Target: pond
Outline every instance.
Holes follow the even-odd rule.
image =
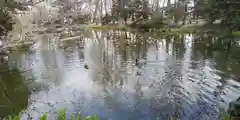
[[[233,48],[230,50],[215,48],[224,48],[224,42],[216,42],[216,37],[212,36],[200,36],[193,34],[180,34],[169,36],[165,36],[116,31],[84,31],[79,33],[72,39],[68,39],[66,35],[62,36],[58,34],[47,34],[39,35],[37,43],[26,50],[16,51],[12,51],[9,55],[7,60],[1,64],[0,85],[0,119],[15,113],[19,113],[22,109],[22,119],[36,119],[44,113],[47,113],[50,119],[56,118],[54,113],[61,108],[66,108],[69,116],[75,115],[80,112],[84,115],[92,115],[96,114],[100,119],[121,120],[154,120],[158,118],[161,120],[167,120],[169,116],[173,116],[181,118],[181,120],[217,120],[220,114],[220,109],[228,107],[229,102],[236,100],[240,94],[240,59],[236,56],[240,49],[238,42],[232,43]]]

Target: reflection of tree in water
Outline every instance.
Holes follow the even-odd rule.
[[[113,97],[110,90],[114,87],[118,87],[122,88],[122,87],[124,84],[124,79],[128,79],[123,77],[127,74],[125,70],[127,66],[125,66],[125,65],[131,54],[127,54],[128,50],[127,48],[129,44],[132,40],[132,42],[137,42],[131,39],[132,36],[125,32],[119,34],[115,33],[115,39],[114,37],[110,38],[109,35],[103,32],[100,34],[95,33],[97,41],[100,43],[98,44],[102,47],[101,48],[96,50],[101,53],[100,59],[98,58],[100,62],[97,63],[96,62],[98,70],[96,69],[93,71],[95,75],[96,74],[94,78],[98,78],[98,81],[102,83],[103,85],[103,90],[105,94],[106,92],[106,97],[107,101],[111,99],[108,97]],[[111,44],[115,42],[122,42],[118,47],[114,46],[115,51],[111,53],[112,52],[107,51],[108,47],[108,45],[113,45]],[[126,43],[126,41],[115,40],[119,37],[121,38],[121,34],[122,36],[125,40],[128,39],[129,41],[129,43]],[[139,45],[134,48],[142,48],[138,46],[141,45],[142,45],[141,40],[139,38],[140,44],[139,43],[135,43]],[[137,89],[139,85],[135,85],[137,86],[135,87],[136,91],[139,91],[139,89]],[[121,59],[117,56],[120,54],[121,55],[123,59],[119,60]],[[120,47],[123,47],[123,49],[117,49]],[[141,50],[142,49],[138,49],[138,51],[136,51],[136,53]],[[105,40],[106,43],[107,41],[107,44],[103,44]],[[101,77],[97,77],[100,74]],[[117,53],[117,50],[119,54],[115,54]],[[116,35],[120,35],[120,36],[118,36]],[[123,61],[120,60],[125,60]]]
[[[28,95],[29,91],[28,87],[24,82],[24,77],[22,76],[21,75],[20,71],[16,69],[11,70],[5,71],[0,73],[0,118],[2,117],[6,117],[6,116],[19,113],[22,110],[27,107],[28,103]],[[6,70],[7,69],[8,69],[7,65],[4,65]]]
[[[112,39],[115,39],[115,47],[117,54],[118,52],[122,59],[123,60],[126,62],[129,60],[133,60],[137,58],[144,58],[146,57],[147,49],[147,43],[148,39],[147,36],[142,35],[137,33],[132,33],[124,31],[123,31],[119,33],[121,34],[116,34],[115,38]]]
[[[228,57],[228,53],[224,50],[224,46],[225,46],[223,41],[217,41],[217,38],[213,36],[194,36],[194,40],[192,46],[191,55],[191,59],[192,61],[189,68],[190,69],[194,72],[190,77],[194,79],[192,80],[197,80],[200,82],[196,82],[200,85],[194,85],[197,86],[195,89],[203,89],[214,95],[212,96],[207,96],[206,93],[199,91],[201,93],[198,93],[201,97],[197,99],[198,102],[196,106],[202,106],[204,110],[215,113],[217,112],[216,109],[209,110],[209,106],[208,105],[204,105],[207,99],[209,101],[207,101],[209,105],[214,103],[218,105],[227,102],[221,97],[226,95],[225,90],[226,92],[226,87],[228,84],[227,80],[230,78],[229,74],[233,73],[233,71],[229,72],[229,67],[232,71],[233,66],[237,66],[236,61],[232,63],[232,59]],[[215,74],[220,77],[220,79],[216,78],[212,78],[212,76],[205,73],[210,73],[210,72]],[[216,83],[218,83],[217,85],[211,84],[213,85],[209,84],[212,82],[211,79],[217,79]],[[208,70],[209,66],[214,67]],[[205,89],[209,87],[213,90]],[[191,84],[195,84],[196,83],[191,83]],[[200,111],[201,113],[202,115],[202,111]],[[235,64],[232,66],[230,65]]]
[[[103,32],[100,32],[102,33],[94,31],[94,38],[93,45],[91,51],[94,54],[92,55],[91,55],[93,62],[93,66],[94,68],[92,72],[93,80],[94,80],[103,84],[104,86],[110,83],[114,83],[113,82],[111,78],[112,66],[112,54],[111,56],[109,52],[108,54],[109,41],[107,41],[106,42],[105,37]]]
[[[121,32],[120,35],[114,34],[114,36],[115,37],[111,38],[115,40],[114,45],[115,45],[116,53],[120,54],[120,55],[122,59],[122,61],[123,61],[127,62],[130,56],[128,54],[130,53],[131,55],[131,50],[129,48],[129,43],[132,42],[127,40],[130,39],[131,41],[131,36],[128,36],[127,32]]]
[[[167,41],[171,41],[171,39],[175,40],[171,43],[168,44],[172,44],[173,52],[172,51],[173,55],[173,56],[177,57],[175,58],[179,60],[180,58],[181,60],[183,56],[185,51],[185,47],[184,40],[185,40],[184,35],[177,35],[173,36],[168,36],[166,37]]]
[[[209,49],[209,44],[214,44],[215,38],[211,36],[203,38],[197,39],[186,40],[186,35],[177,35],[173,36],[169,36],[165,37],[164,49],[164,54],[167,53],[167,60],[163,61],[163,68],[156,68],[159,66],[151,66],[155,61],[146,65],[146,68],[154,68],[159,69],[158,77],[161,80],[153,80],[153,88],[147,87],[143,82],[149,83],[148,79],[142,81],[135,78],[132,80],[134,93],[127,93],[130,100],[132,96],[133,108],[129,109],[129,111],[134,110],[138,115],[144,105],[148,104],[149,106],[146,111],[151,111],[155,114],[160,114],[165,113],[174,115],[187,118],[192,116],[191,112],[199,112],[199,107],[203,107],[211,112],[215,110],[209,110],[213,107],[207,105],[203,105],[205,99],[212,100],[212,94],[209,98],[209,93],[204,93],[199,90],[205,90],[204,85],[209,83],[204,76],[213,77],[206,72],[213,72],[208,69],[210,63],[205,61],[215,62],[217,70],[223,63],[224,68],[219,70],[222,71],[227,70],[229,65],[233,68],[228,61],[221,61],[222,55],[216,56],[213,49]],[[109,33],[96,34],[96,38],[102,48],[94,50],[102,54],[96,67],[97,67],[95,80],[102,83],[103,89],[105,96],[104,101],[110,105],[115,105],[109,107],[115,107],[122,104],[117,99],[118,94],[116,91],[126,89],[122,89],[125,84],[129,85],[129,78],[124,78],[127,76],[126,67],[130,67],[134,68],[133,64],[128,64],[128,62],[138,57],[143,58],[147,57],[147,52],[152,52],[147,50],[149,46],[149,49],[152,43],[147,43],[150,39],[146,36],[125,32],[113,31]],[[226,77],[222,77],[220,81],[223,84],[216,86],[214,94],[218,101],[221,101],[221,95],[224,91]],[[147,90],[156,92],[153,96],[149,96],[153,101],[143,99]],[[114,45],[114,52],[110,53],[107,49],[109,44]],[[155,41],[156,51],[158,51],[158,42],[162,41]],[[150,76],[155,75],[156,72],[152,74],[150,70]],[[158,54],[156,54],[156,61],[158,61]],[[201,111],[201,115],[206,114]],[[105,45],[103,41],[107,42]],[[210,42],[207,45],[206,42]],[[211,94],[214,91],[210,91]]]
[[[75,45],[76,43],[77,53],[78,55],[80,60],[84,60],[85,56],[84,58],[84,52],[85,42],[86,38],[82,35],[79,36],[81,37],[77,40],[74,41],[76,41]]]
[[[238,71],[239,71],[239,61],[237,60],[239,55],[240,49],[238,44],[236,42],[235,38],[231,37],[232,36],[219,37],[211,35],[206,35],[204,36],[194,36],[193,51],[192,50],[193,54],[192,55],[194,60],[203,61],[203,62],[207,59],[212,59],[214,63],[215,61],[215,66],[218,70],[226,72],[230,72],[236,74],[236,75],[240,75]]]
[[[240,46],[235,43],[236,41],[231,39],[233,39],[232,37],[228,37],[230,38],[219,39],[222,40],[222,44],[218,43],[218,47],[224,48],[225,45],[226,47],[226,42],[223,41],[231,41],[232,43],[231,42],[231,47],[228,49],[222,49],[218,50],[217,54],[213,58],[216,63],[216,68],[222,71],[229,73],[229,74],[232,73],[239,76],[240,75],[239,71],[240,65],[239,67],[240,63],[239,65],[240,62],[239,59]]]
[[[94,78],[99,78],[100,75],[102,80],[103,84],[110,83],[112,87],[113,86],[117,87],[117,86],[121,87],[124,83],[124,77],[127,71],[126,70],[128,66],[128,60],[134,58],[130,58],[135,54],[137,57],[137,55],[142,56],[146,56],[146,50],[142,50],[142,48],[146,48],[146,42],[144,46],[143,42],[144,43],[143,37],[135,35],[135,36],[126,32],[113,31],[109,33],[113,35],[114,36],[110,36],[108,32],[104,32],[98,33],[100,32],[95,32],[95,38],[98,44],[98,46],[94,47],[95,48],[98,55],[97,55],[98,57],[100,53],[100,58],[96,58],[100,60],[95,62],[95,67],[98,68],[94,70],[95,72]],[[96,57],[96,55],[93,56]],[[110,51],[108,50],[111,49]]]

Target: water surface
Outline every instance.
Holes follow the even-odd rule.
[[[62,36],[55,34],[48,34],[40,35],[37,43],[25,51],[13,51],[9,56],[9,60],[2,64],[2,71],[0,75],[0,109],[1,117],[17,113],[24,109],[22,116],[23,120],[29,118],[35,119],[44,113],[48,114],[50,118],[54,118],[54,113],[61,108],[66,108],[69,115],[76,114],[80,112],[84,115],[91,115],[95,114],[102,119],[119,120],[143,120],[166,119],[170,116],[177,116],[184,120],[217,120],[220,113],[219,109],[227,107],[229,102],[238,98],[240,91],[239,75],[240,61],[236,55],[239,50],[238,44],[234,43],[232,50],[218,49],[224,47],[224,43],[216,43],[215,38],[210,36],[201,37],[190,34],[186,34],[171,36],[157,36],[144,34],[115,31],[91,31],[87,33],[80,32],[74,40],[66,39]],[[136,65],[136,59],[143,60],[145,64]],[[88,65],[90,69],[85,69],[83,65]]]

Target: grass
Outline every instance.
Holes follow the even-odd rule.
[[[219,120],[232,120],[231,116],[230,115],[226,113],[222,113],[221,119]]]
[[[173,35],[179,33],[193,33],[198,31],[199,32],[210,31],[208,30],[212,31],[219,32],[219,25],[208,25],[207,29],[206,26],[207,25],[197,24],[189,24],[191,25],[186,25],[182,26],[179,28],[171,28],[171,31],[161,32],[166,30],[165,29],[165,28],[157,30],[156,32],[161,35]],[[91,30],[116,30],[133,31],[138,31],[136,30],[125,26],[109,25],[102,25],[104,26],[98,25],[91,25],[87,27]],[[232,32],[232,35],[236,37],[240,37],[240,31],[236,31]],[[223,27],[222,29],[224,29]]]
[[[117,29],[117,26],[109,25],[103,25],[105,26],[97,25],[93,25],[89,26],[90,29],[99,30],[110,30]]]
[[[177,33],[175,32],[184,33],[191,33],[195,31],[195,28],[193,27],[182,27],[180,28],[175,28],[171,29],[171,31]]]
[[[99,120],[99,119],[96,115],[92,116],[81,116],[81,115],[79,112],[76,116],[72,116],[71,119],[72,120]],[[67,115],[66,109],[62,110],[61,108],[56,114],[56,119],[54,120],[68,120]],[[220,115],[220,120],[233,120],[230,116],[230,115],[225,112],[223,112],[221,117]],[[5,120],[21,120],[21,113],[19,114],[18,115],[13,117],[9,116],[8,119]],[[48,120],[48,118],[47,114],[43,114],[40,118],[39,116],[39,120]],[[169,120],[180,120],[180,119],[172,117],[170,117]],[[156,119],[159,120],[161,119]]]
[[[89,24],[88,29],[93,30],[117,30],[132,31],[137,31],[137,29],[130,28],[126,26],[109,25],[102,25],[104,26],[98,25],[90,25]],[[172,28],[171,31],[165,32],[160,32],[164,30],[164,28],[162,29],[157,30],[156,32],[158,32],[158,34],[162,34],[166,35],[164,34],[169,35],[179,33],[190,33],[194,32],[196,28],[193,26],[194,27],[190,26],[183,26],[179,28]]]
[[[81,115],[79,112],[76,116],[72,116],[71,120],[99,120],[96,115],[92,116],[81,116]],[[67,116],[66,109],[62,110],[61,108],[57,113],[56,115],[56,119],[54,120],[68,120]],[[21,113],[15,116],[10,116],[6,119],[9,120],[21,120]],[[47,114],[43,114],[40,118],[39,116],[39,120],[48,120],[48,118]]]
[[[236,31],[232,32],[232,35],[238,37],[240,37],[240,31]]]
[[[90,25],[89,24],[88,29],[93,30],[129,30],[131,29],[125,26],[111,25]]]

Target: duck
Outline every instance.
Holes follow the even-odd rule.
[[[142,75],[141,71],[138,70],[136,73],[136,76],[141,76]]]
[[[141,68],[145,63],[146,65],[146,61],[143,59],[138,60],[140,59],[136,59],[136,61],[135,65],[139,68],[136,73],[136,76],[138,76],[142,75]]]
[[[145,63],[146,65],[146,60],[142,59],[139,60],[138,58],[134,61],[136,61],[135,65],[140,67],[144,65]]]
[[[89,69],[89,67],[86,63],[84,66],[85,69]]]

